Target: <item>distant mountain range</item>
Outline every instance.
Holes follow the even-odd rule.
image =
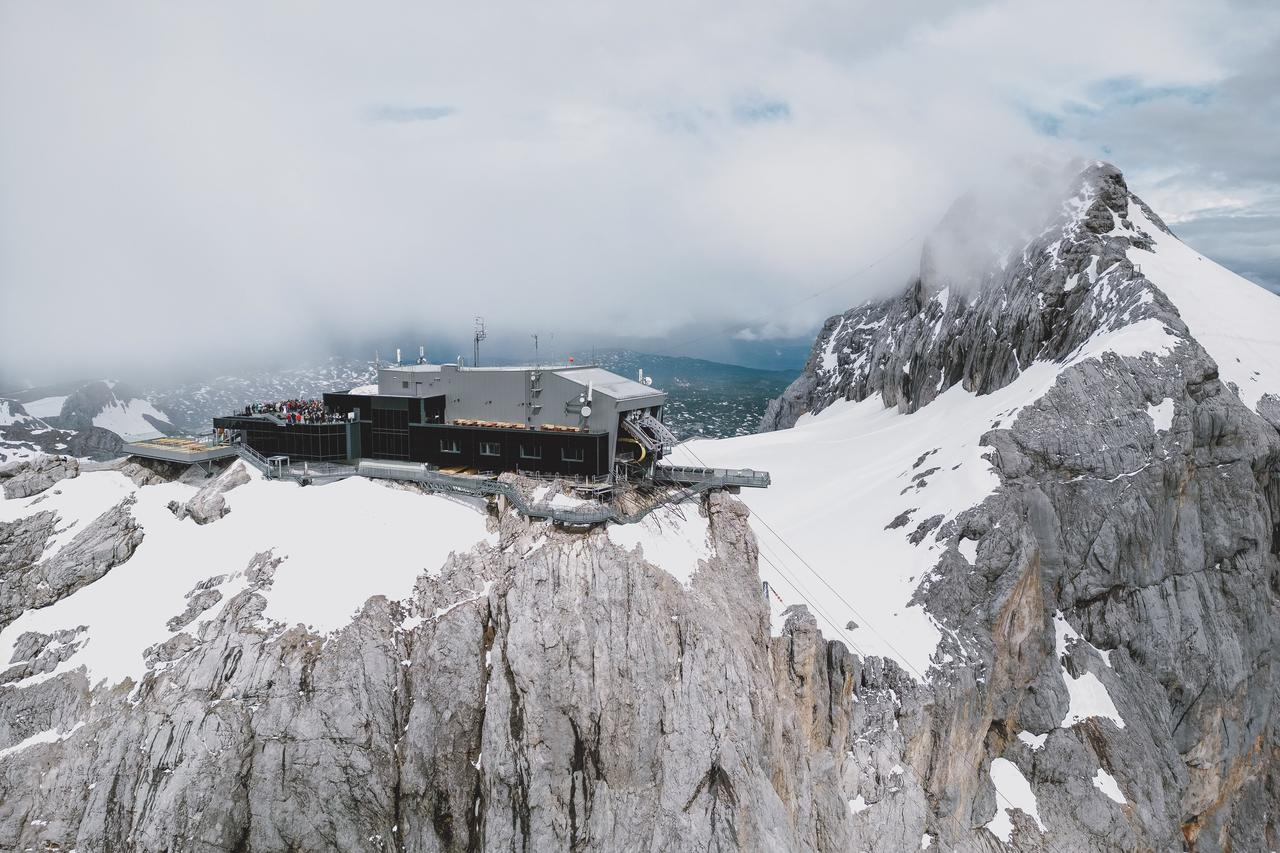
[[[669,394],[665,417],[668,424],[680,438],[701,437],[719,438],[751,434],[757,431],[768,403],[779,395],[800,374],[799,370],[764,370],[693,358],[655,355],[628,350],[597,352],[594,361],[603,367],[633,379],[641,368],[656,386]]]

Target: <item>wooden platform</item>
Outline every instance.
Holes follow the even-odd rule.
[[[188,464],[212,461],[237,455],[237,447],[229,443],[183,437],[166,437],[124,444],[122,449],[125,454],[151,459]]]

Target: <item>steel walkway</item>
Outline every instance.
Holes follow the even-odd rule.
[[[328,463],[291,463],[284,457],[266,457],[245,444],[189,439],[130,443],[123,448],[130,454],[165,461],[198,464],[235,455],[256,468],[268,479],[290,479],[300,484],[318,484],[337,481],[357,474],[364,477],[421,483],[434,491],[480,497],[501,496],[525,516],[571,526],[589,526],[610,522],[622,524],[636,523],[661,506],[679,503],[702,492],[722,488],[746,487],[763,488],[770,484],[769,473],[747,469],[721,469],[684,466],[655,466],[653,483],[683,488],[634,513],[621,513],[613,505],[589,500],[575,506],[557,505],[544,501],[530,501],[519,487],[509,482],[484,477],[450,474],[415,463],[363,460],[356,466]],[[191,446],[178,447],[182,440]]]
[[[375,462],[365,460],[360,462],[358,474],[372,478],[419,482],[435,490],[475,496],[503,496],[524,516],[548,519],[556,523],[574,526],[587,526],[609,522],[623,524],[636,523],[661,506],[679,503],[701,492],[724,487],[741,486],[763,487],[769,485],[768,473],[746,470],[674,468],[659,483],[685,486],[682,490],[667,496],[652,505],[633,513],[621,513],[611,504],[591,502],[584,506],[557,506],[544,502],[530,502],[520,488],[511,483],[487,478],[448,474],[411,463]]]

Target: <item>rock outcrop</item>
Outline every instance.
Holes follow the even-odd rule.
[[[920,275],[900,297],[868,303],[826,320],[802,375],[766,411],[761,430],[790,428],[801,413],[818,413],[837,400],[858,400],[877,395],[904,413],[916,411],[956,384],[980,395],[1005,386],[1035,361],[1062,361],[1100,331],[1178,314],[1166,296],[1138,273],[1125,254],[1132,246],[1151,247],[1153,235],[1132,229],[1130,208],[1141,209],[1154,228],[1169,233],[1163,222],[1128,190],[1118,169],[1097,163],[1082,174],[1041,176],[1050,189],[1062,185],[1071,201],[1050,213],[1043,224],[1023,223],[1025,231],[958,259],[963,269],[953,276],[946,261],[987,231],[986,220],[974,220],[974,202],[962,199],[947,215],[925,245]]]
[[[839,749],[848,736],[861,665],[846,653],[835,658],[812,632],[771,640],[743,505],[719,494],[702,505],[715,552],[686,588],[664,571],[615,546],[604,533],[564,533],[504,515],[502,542],[453,559],[438,579],[424,579],[411,602],[370,601],[347,628],[329,637],[262,621],[262,590],[270,588],[278,561],[262,553],[246,568],[247,587],[223,603],[220,576],[192,591],[187,608],[170,622],[175,635],[150,651],[153,669],[140,685],[93,691],[74,675],[1,690],[12,745],[42,732],[57,733],[23,748],[0,782],[0,843],[17,846],[48,841],[81,849],[483,849],[827,849],[852,842],[839,780]],[[23,659],[47,662],[66,637],[24,636]],[[16,667],[6,677],[31,679],[30,667]]]
[[[46,490],[61,480],[77,476],[79,472],[79,462],[76,458],[67,456],[52,456],[40,454],[32,458],[9,463],[0,468],[0,480],[6,500],[30,497]]]
[[[912,534],[949,547],[915,597],[945,629],[941,660],[964,662],[933,671],[918,727],[908,724],[902,755],[924,780],[934,838],[957,840],[937,818],[949,814],[966,826],[982,825],[1005,809],[1015,818],[1010,843],[1016,849],[1271,850],[1277,843],[1280,672],[1276,672],[1280,524],[1280,396],[1264,394],[1255,410],[1241,401],[1163,291],[1130,258],[1131,248],[1152,249],[1163,223],[1128,190],[1116,169],[1100,165],[1085,169],[1074,197],[1025,246],[986,263],[981,281],[951,279],[926,250],[921,276],[900,298],[864,305],[827,321],[804,373],[769,410],[763,428],[782,429],[839,401],[876,397],[905,414],[924,408],[956,384],[980,394],[1004,387],[1036,363],[1061,365],[1058,380],[1045,395],[998,418],[981,439],[1002,486],[980,506]],[[1009,761],[1031,788],[1049,836],[991,787],[989,766]],[[1092,352],[1090,344],[1109,333],[1143,334],[1142,346]],[[941,235],[970,230],[963,205],[942,224]],[[876,803],[860,814],[898,821],[903,807]]]
[[[47,606],[96,581],[113,568],[127,561],[142,540],[143,533],[130,513],[131,499],[126,498],[96,519],[50,555],[46,556],[49,540],[57,534],[67,535],[68,530],[58,528],[60,520],[55,511],[41,511],[13,522],[0,522],[0,629],[24,611]]]
[[[198,524],[206,524],[221,518],[229,512],[224,495],[229,491],[248,482],[250,478],[243,462],[238,460],[202,487],[199,492],[185,503],[180,504],[175,501],[170,504],[170,509],[178,519],[190,518]]]

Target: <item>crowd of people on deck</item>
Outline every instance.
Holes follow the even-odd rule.
[[[279,418],[287,424],[312,424],[337,422],[346,420],[346,416],[327,407],[322,400],[312,399],[292,399],[276,402],[258,403],[245,406],[244,415],[270,414]]]

